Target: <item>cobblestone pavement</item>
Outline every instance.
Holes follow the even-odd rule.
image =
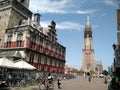
[[[92,79],[91,82],[90,81],[89,83],[87,78],[79,77],[75,79],[66,80],[62,80],[62,89],[57,89],[57,83],[55,82],[54,90],[108,90],[108,84],[104,84],[104,79],[98,78],[100,79]],[[13,88],[10,90],[39,90],[38,87],[38,85],[33,85],[35,86],[31,86],[23,88]]]

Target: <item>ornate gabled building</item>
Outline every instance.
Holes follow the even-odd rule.
[[[91,25],[90,24],[90,20],[88,16],[87,18],[87,22],[85,27],[84,36],[84,46],[82,52],[82,69],[85,73],[86,72],[94,71],[95,65],[94,53],[93,44],[92,31]]]
[[[2,0],[0,3],[3,6],[0,6],[0,28],[1,34],[0,32],[0,37],[1,43],[0,41],[1,46],[1,50],[2,52],[0,55],[1,55],[6,52],[12,52],[13,54],[11,58],[14,60],[16,60],[15,56],[14,56],[15,54],[22,58],[29,63],[34,66],[40,71],[63,73],[64,73],[64,68],[66,60],[65,61],[66,48],[60,44],[58,43],[57,38],[56,29],[56,25],[55,21],[52,20],[50,25],[49,25],[47,29],[44,29],[40,24],[40,16],[42,16],[38,13],[34,14],[34,20],[32,20],[32,12],[28,9],[29,5],[29,0]]]
[[[29,0],[1,0],[0,3],[0,33],[1,31],[0,36],[0,47],[2,48],[3,45],[2,45],[4,41],[5,31],[5,29],[14,27],[14,26],[18,25],[23,21],[21,20],[25,20],[29,18],[32,18],[32,13],[28,8],[29,4]]]

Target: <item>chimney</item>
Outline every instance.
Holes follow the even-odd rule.
[[[34,21],[36,26],[38,26],[40,23],[40,17],[41,15],[39,13],[35,13],[34,16]]]

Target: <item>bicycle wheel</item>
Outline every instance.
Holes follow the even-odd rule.
[[[49,89],[53,89],[54,87],[53,83],[48,83],[48,87]]]
[[[10,90],[10,85],[8,84],[6,88],[8,90]]]
[[[44,84],[40,84],[39,86],[39,90],[46,90],[46,86]]]

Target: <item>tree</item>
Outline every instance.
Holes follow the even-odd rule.
[[[77,74],[78,72],[78,70],[77,69],[73,69],[73,71],[72,72]]]
[[[108,75],[108,71],[105,70],[104,69],[102,74],[104,75]]]

